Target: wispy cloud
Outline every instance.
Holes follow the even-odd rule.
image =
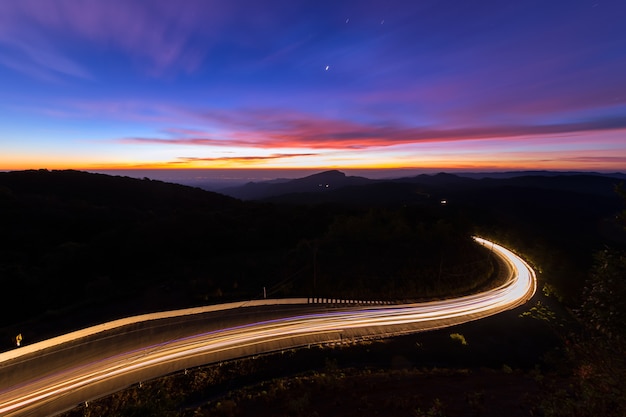
[[[596,156],[579,156],[568,158],[568,160],[573,162],[592,163],[608,164],[613,165],[621,164],[626,167],[626,156],[610,156],[598,155]]]
[[[316,153],[294,153],[290,154],[284,153],[276,153],[278,154],[249,156],[232,156],[210,157],[181,157],[177,158],[179,163],[202,162],[224,162],[247,163],[254,163],[263,161],[284,159],[300,157],[316,156]]]
[[[83,76],[85,72],[70,56],[68,45],[74,48],[89,45],[104,51],[112,46],[122,51],[133,58],[139,58],[145,70],[158,75],[173,69],[177,71],[192,72],[198,68],[206,54],[206,40],[215,34],[225,13],[229,13],[229,8],[202,1],[190,0],[180,4],[169,1],[157,0],[146,2],[137,2],[121,0],[96,1],[92,0],[77,1],[71,0],[24,0],[17,2],[0,2],[1,27],[0,32],[0,44],[12,49],[22,55],[23,60],[34,65],[47,66],[52,70],[75,76]],[[51,43],[53,38],[66,47],[64,51]]]
[[[626,128],[626,117],[609,117],[550,124],[504,125],[489,125],[466,127],[457,127],[427,126],[423,127],[407,126],[395,122],[375,123],[360,123],[348,120],[328,119],[285,111],[273,111],[264,110],[223,113],[204,113],[205,122],[214,126],[211,132],[198,129],[172,128],[165,130],[169,137],[132,137],[121,139],[125,143],[208,146],[221,147],[239,147],[267,149],[365,149],[415,143],[440,142],[455,142],[467,140],[496,138],[501,139],[530,136],[539,137],[543,135],[566,134],[582,132],[616,130]]]
[[[67,76],[88,79],[93,78],[91,73],[82,65],[68,57],[43,36],[36,33],[25,33],[19,36],[5,36],[0,30],[0,64],[27,75],[47,81],[58,81],[60,76]]]

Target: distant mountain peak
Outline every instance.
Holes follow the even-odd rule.
[[[330,178],[328,179],[337,178],[345,178],[346,174],[338,170],[327,170],[329,171],[325,171],[311,175],[305,178],[313,179],[314,178]]]
[[[325,192],[348,186],[354,186],[372,183],[374,180],[356,176],[348,176],[344,173],[338,170],[328,170],[301,178],[285,181],[278,183],[267,182],[261,183],[249,183],[244,186],[220,190],[225,194],[233,197],[247,200],[250,199],[261,199],[280,195],[298,193],[316,193]]]

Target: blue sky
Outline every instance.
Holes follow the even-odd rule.
[[[419,1],[233,1],[23,0],[0,2],[0,169],[55,168],[95,169],[200,168],[228,169],[313,168],[428,168],[482,170],[527,169],[625,170],[626,158],[626,1],[522,1],[518,2],[445,0]]]

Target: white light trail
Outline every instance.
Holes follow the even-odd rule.
[[[399,332],[406,332],[407,326],[415,331],[439,328],[461,323],[492,315],[515,307],[524,303],[534,295],[536,288],[535,272],[519,257],[507,249],[481,238],[475,237],[476,242],[490,248],[510,266],[511,272],[510,280],[499,287],[478,294],[452,299],[410,304],[345,308],[341,310],[330,311],[323,305],[319,306],[320,312],[260,321],[172,340],[129,352],[103,352],[102,357],[86,364],[73,365],[69,362],[65,369],[35,380],[20,383],[0,392],[0,414],[19,415],[20,411],[48,401],[54,398],[128,373],[201,355],[206,355],[270,342],[274,343],[296,337],[342,333],[349,329],[360,329],[361,334],[366,334],[368,330],[374,333],[382,326],[397,326]],[[66,335],[59,339],[41,343],[47,348],[61,347],[65,342],[103,331],[100,326]],[[44,348],[40,346],[30,350],[22,348],[11,351],[11,355],[0,356],[0,367],[11,360]],[[119,328],[119,322],[136,323],[142,320],[153,320],[155,315],[144,315],[119,321],[101,325],[107,328]],[[158,317],[175,317],[183,315],[179,312],[156,313]],[[279,302],[264,299],[262,305],[271,305]],[[286,302],[292,304],[307,299],[292,299]],[[212,306],[213,311],[220,310],[219,306]],[[237,303],[237,307],[243,307],[244,303]],[[228,305],[229,309],[236,306]]]

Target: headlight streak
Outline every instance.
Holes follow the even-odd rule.
[[[533,296],[536,289],[536,280],[534,272],[523,260],[507,249],[478,237],[473,237],[478,243],[490,248],[510,265],[512,278],[499,287],[482,293],[452,299],[400,305],[370,306],[364,309],[356,307],[261,321],[184,337],[114,355],[92,362],[63,370],[41,378],[16,385],[0,393],[0,414],[18,411],[64,394],[127,373],[200,355],[206,355],[296,337],[335,333],[340,334],[349,329],[378,328],[385,326],[413,326],[415,331],[439,328],[488,316],[521,305]]]

